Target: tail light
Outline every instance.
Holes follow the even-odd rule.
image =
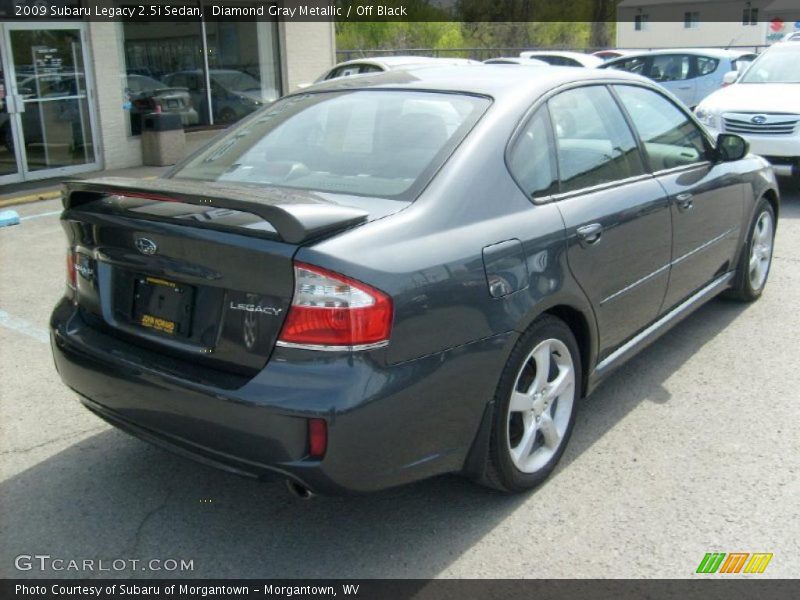
[[[322,350],[352,349],[357,350],[377,347],[387,344],[390,336],[393,312],[392,301],[386,294],[363,283],[318,267],[302,263],[294,263],[295,281],[294,296],[277,345]]]
[[[67,281],[67,285],[72,289],[76,289],[77,282],[77,278],[75,266],[75,252],[72,248],[68,248],[66,256]]]

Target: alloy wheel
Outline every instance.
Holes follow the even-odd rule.
[[[764,286],[768,273],[771,261],[773,248],[773,235],[774,229],[772,215],[767,211],[763,211],[759,217],[754,228],[749,263],[749,277],[751,288],[755,291],[759,290]]]
[[[509,405],[508,418],[508,448],[511,459],[516,468],[525,473],[534,473],[546,465],[557,452],[563,442],[572,415],[575,393],[575,367],[569,351],[565,344],[557,339],[547,339],[538,344],[526,358],[516,378]]]

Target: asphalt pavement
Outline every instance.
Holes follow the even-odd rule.
[[[762,577],[794,577],[800,572],[800,360],[800,194],[786,189],[770,281],[762,299],[750,306],[714,299],[617,372],[581,405],[573,438],[555,475],[533,493],[513,497],[492,492],[452,475],[372,495],[304,501],[289,495],[280,479],[260,483],[215,470],[165,452],[118,431],[87,412],[60,381],[52,363],[46,328],[49,314],[64,287],[65,241],[59,225],[57,200],[18,206],[22,224],[0,231],[0,577],[400,577],[556,577],[691,577],[706,552],[768,552],[774,555]],[[69,561],[94,560],[92,571],[72,570]],[[169,571],[172,561],[191,561],[192,570]],[[28,556],[49,555],[51,559],[24,559]]]

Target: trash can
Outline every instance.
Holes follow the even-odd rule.
[[[172,113],[148,113],[142,119],[142,152],[144,165],[153,166],[161,166],[172,165],[182,159],[185,153],[185,136],[180,114]]]

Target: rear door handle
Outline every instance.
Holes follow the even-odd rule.
[[[675,197],[677,206],[679,210],[684,211],[689,210],[693,208],[693,195],[687,192],[679,194]]]
[[[601,239],[603,227],[600,223],[593,223],[577,228],[576,233],[582,246],[591,245],[595,244]]]

